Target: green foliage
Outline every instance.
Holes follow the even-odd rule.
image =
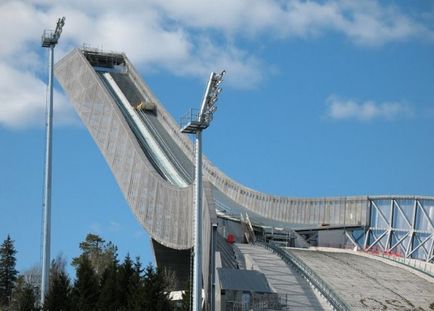
[[[85,241],[81,242],[79,246],[83,253],[80,256],[73,259],[72,264],[76,269],[80,263],[85,256],[89,260],[94,270],[98,277],[101,277],[104,272],[112,263],[116,259],[117,255],[117,247],[111,242],[107,242],[97,235],[93,234],[87,234]]]
[[[133,268],[133,273],[130,277],[128,287],[127,306],[126,310],[137,311],[144,310],[146,304],[145,299],[145,287],[144,282],[143,271],[139,256],[134,263]]]
[[[106,268],[101,277],[100,286],[100,293],[98,301],[98,310],[119,310],[120,305],[121,305],[119,296],[122,291],[118,283],[119,275],[118,268],[118,264],[116,260],[115,260]]]
[[[74,284],[73,297],[74,304],[77,310],[82,311],[92,311],[96,309],[96,305],[99,297],[99,286],[98,277],[95,272],[89,259],[85,255],[79,262],[76,269],[76,280]]]
[[[119,295],[119,299],[120,303],[124,310],[128,310],[127,309],[128,302],[131,297],[131,294],[134,289],[130,286],[134,273],[133,263],[128,253],[123,262],[119,268],[119,276],[118,283],[120,287]]]
[[[154,268],[150,263],[144,270],[138,256],[134,262],[128,254],[120,265],[117,257],[117,247],[110,242],[106,243],[102,238],[90,233],[80,245],[82,252],[79,256],[73,259],[73,265],[76,270],[76,278],[73,285],[65,269],[66,261],[61,257],[57,257],[52,263],[50,273],[50,283],[43,307],[43,311],[139,311],[143,310],[152,311],[165,311],[173,310],[169,297],[169,279],[162,270]],[[7,288],[12,288],[12,294],[4,295],[6,303],[0,306],[0,311],[37,311],[37,284],[33,284],[38,276],[39,269],[32,269],[28,275],[20,275],[18,279],[15,267],[15,251],[12,240],[8,237],[1,247],[2,262],[3,275],[7,275],[9,281]]]
[[[10,302],[13,289],[14,289],[17,278],[18,271],[15,268],[16,264],[16,260],[15,256],[16,252],[14,245],[14,241],[8,235],[0,247],[0,306],[8,306]]]
[[[37,306],[37,296],[34,287],[29,283],[25,281],[24,276],[20,275],[17,279],[16,286],[13,291],[9,310],[20,311],[36,311],[40,309]]]
[[[63,258],[59,257],[52,261],[50,276],[50,283],[47,295],[45,298],[43,309],[45,311],[68,311],[73,310],[72,299],[72,287],[70,279],[68,275],[65,270],[65,262]]]
[[[145,310],[160,311],[172,310],[171,304],[169,299],[168,284],[161,269],[156,269],[150,264],[146,267],[144,276],[145,288]]]
[[[79,244],[82,254],[78,257],[73,259],[73,264],[77,270],[77,279],[74,286],[74,294],[75,304],[79,310],[137,311],[141,310],[158,311],[172,310],[168,295],[168,284],[162,271],[155,269],[150,264],[146,269],[144,274],[139,258],[133,263],[129,255],[126,256],[122,264],[119,264],[117,257],[117,248],[110,242],[106,243],[101,237],[92,234],[88,234],[85,241]]]

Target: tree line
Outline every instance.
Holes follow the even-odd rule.
[[[60,256],[53,260],[50,269],[50,279],[48,292],[42,306],[39,305],[39,293],[40,271],[36,269],[39,274],[35,279],[35,273],[19,274],[16,268],[16,252],[13,241],[8,235],[0,247],[0,311],[92,311],[97,310],[112,311],[128,311],[151,310],[160,311],[173,310],[175,307],[168,298],[171,285],[171,276],[164,271],[149,264],[144,268],[138,256],[134,261],[128,254],[121,262],[118,258],[117,247],[111,242],[107,242],[97,235],[88,234],[84,241],[80,243],[81,254],[72,260],[72,265],[75,269],[76,275],[73,281],[66,271],[66,260]],[[184,301],[179,310],[188,310],[189,297],[184,297]]]

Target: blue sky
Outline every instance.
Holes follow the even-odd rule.
[[[58,17],[67,16],[60,44],[56,48],[56,59],[84,43],[103,49],[126,52],[156,95],[177,120],[191,107],[199,106],[209,72],[226,69],[227,73],[213,123],[204,135],[206,155],[228,175],[252,188],[269,193],[298,197],[389,194],[434,195],[434,57],[434,1],[352,1],[348,0],[308,1],[223,0],[219,2],[194,0],[182,1],[125,1],[122,8],[112,0],[68,1],[33,0],[29,1],[2,1],[0,7],[0,111],[0,239],[9,233],[16,242],[18,269],[22,271],[39,262],[40,250],[44,141],[44,119],[47,52],[39,46],[42,29],[53,27]],[[53,158],[53,203],[52,256],[63,253],[69,261],[79,253],[78,245],[88,232],[94,232],[118,245],[121,258],[129,251],[132,256],[141,256],[145,263],[153,260],[149,238],[135,220],[102,156],[76,115],[62,90],[57,85]]]

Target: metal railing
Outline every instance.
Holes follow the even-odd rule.
[[[155,126],[149,119],[145,112],[138,112],[139,117],[142,119],[156,140],[159,145],[172,163],[184,178],[187,183],[192,183],[194,179],[194,176],[192,176],[192,172],[187,171],[183,164],[178,160],[177,156],[173,153],[171,148],[166,141],[160,134]]]
[[[237,299],[225,301],[224,306],[224,310],[229,311],[275,311],[286,310],[283,305],[279,302],[280,298],[276,295],[266,296],[261,295],[257,297],[254,295],[251,296],[251,301],[245,302],[240,301],[242,300]]]
[[[400,264],[418,271],[428,275],[432,277],[434,277],[434,264],[423,261],[419,259],[408,258],[386,253],[380,252],[382,253],[373,253],[367,252],[368,254],[386,259]]]
[[[350,306],[346,304],[332,288],[323,280],[310,268],[296,256],[286,251],[280,247],[271,243],[266,243],[261,241],[257,241],[256,243],[270,250],[281,257],[287,264],[293,267],[304,277],[316,288],[321,292],[321,293],[328,301],[334,309],[340,311],[344,311],[351,310]]]
[[[190,122],[194,121],[198,121],[200,110],[196,108],[191,108],[186,114],[181,117],[180,122],[180,128],[182,128],[189,124]]]

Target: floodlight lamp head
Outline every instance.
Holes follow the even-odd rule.
[[[219,86],[223,80],[223,77],[226,71],[224,70],[219,74],[212,72],[210,76],[200,110],[198,114],[194,116],[194,121],[192,115],[190,116],[190,120],[187,125],[183,125],[181,131],[184,133],[196,133],[200,132],[205,129],[209,126],[213,118],[213,114],[217,109],[216,103],[218,98],[219,93],[223,90]],[[183,121],[180,122],[183,124]]]
[[[224,75],[226,74],[226,70],[223,70],[217,77],[217,78],[219,81],[220,84],[223,80]]]
[[[56,29],[54,34],[57,40],[59,39],[63,29],[63,27],[65,23],[65,17],[61,17],[63,18],[59,18],[57,22]]]
[[[57,44],[59,39],[62,32],[63,27],[65,23],[65,17],[63,17],[58,19],[55,30],[45,30],[42,37],[42,47],[53,47]]]
[[[222,88],[216,88],[213,93],[212,96],[217,98],[220,93],[222,92]]]
[[[219,86],[223,80],[225,72],[224,70],[219,74],[215,74],[217,73],[212,72],[209,80],[204,98],[200,112],[198,118],[198,120],[204,127],[208,127],[213,118],[212,114],[216,111],[215,103],[217,102],[218,96],[222,90]]]

